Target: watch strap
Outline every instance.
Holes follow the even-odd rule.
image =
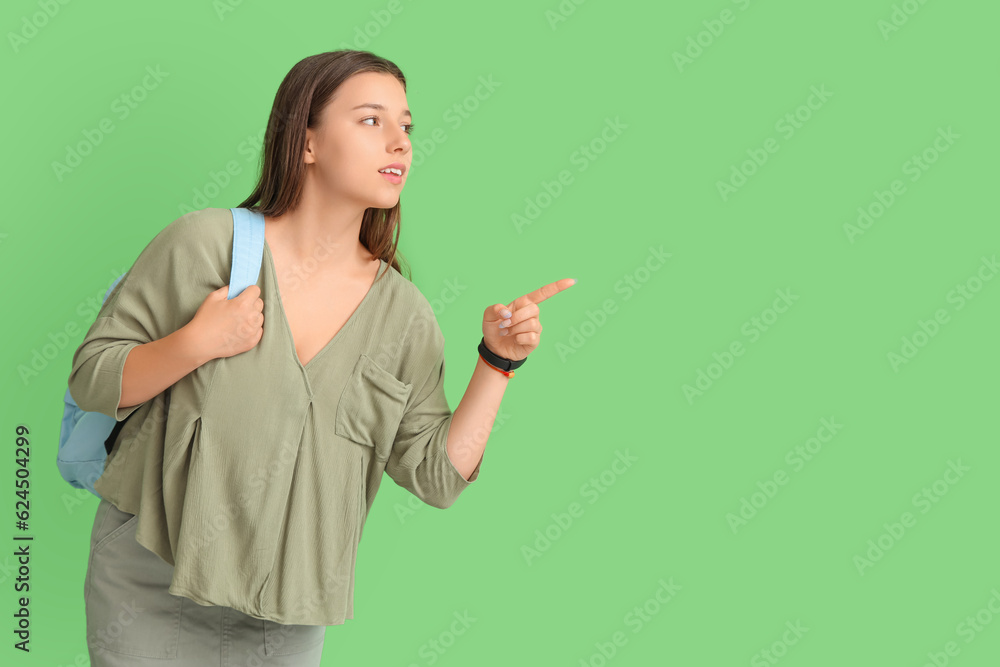
[[[483,337],[478,347],[479,354],[490,364],[504,371],[511,371],[520,367],[527,359],[516,360],[512,360],[501,357],[489,350],[485,344],[485,338]]]

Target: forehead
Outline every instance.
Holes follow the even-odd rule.
[[[406,95],[401,82],[389,73],[364,72],[350,76],[340,85],[331,101],[330,110],[337,113],[346,113],[353,112],[356,106],[369,103],[383,105],[390,116],[399,116],[407,107]],[[369,107],[365,107],[359,111],[377,111]]]

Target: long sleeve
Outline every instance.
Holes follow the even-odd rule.
[[[179,218],[159,232],[140,254],[132,266],[108,297],[74,355],[68,382],[70,394],[82,410],[101,413],[121,421],[146,402],[124,408],[118,408],[121,397],[123,371],[127,355],[136,346],[163,338],[188,323],[207,294],[219,284],[219,277],[209,254],[218,251],[201,242],[197,226],[205,221],[190,214]]]
[[[452,505],[463,490],[478,478],[482,459],[478,462],[469,479],[463,478],[449,458],[446,446],[453,415],[448,405],[444,390],[445,362],[442,336],[441,345],[429,372],[418,390],[412,394],[398,429],[386,467],[386,473],[400,486],[408,490],[427,504],[443,509]]]

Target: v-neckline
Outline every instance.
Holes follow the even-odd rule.
[[[268,259],[269,274],[274,286],[274,290],[277,295],[277,306],[291,345],[291,355],[303,371],[307,371],[309,367],[331,347],[340,338],[342,333],[357,319],[369,298],[378,286],[379,280],[388,280],[380,277],[388,265],[383,259],[379,258],[380,264],[375,278],[356,308],[341,327],[332,337],[307,363],[303,364],[298,354],[294,337],[285,310],[277,278],[276,269],[270,247],[265,237],[264,244],[264,249]]]

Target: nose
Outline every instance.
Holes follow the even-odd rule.
[[[405,153],[411,149],[411,143],[409,139],[409,135],[400,127],[397,127],[397,131],[393,134],[391,144],[391,150],[395,151],[400,148]]]

